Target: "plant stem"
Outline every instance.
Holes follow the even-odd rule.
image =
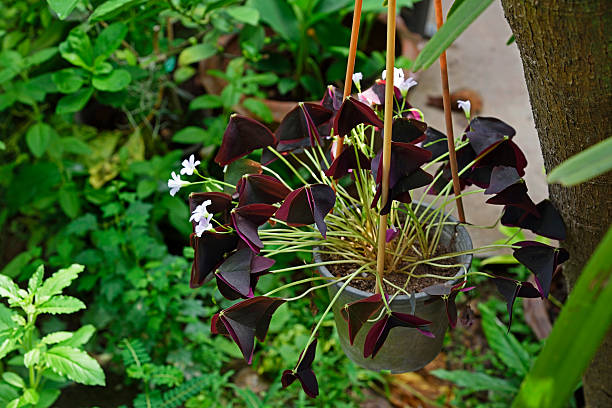
[[[396,10],[396,0],[389,0],[388,5],[387,24],[386,75],[385,96],[384,123],[384,137],[382,158],[383,162],[382,169],[382,192],[380,204],[380,209],[386,205],[388,199],[389,185],[389,177],[391,157],[392,125],[393,116],[394,86],[393,82],[394,76],[395,50],[395,32]],[[387,215],[380,215],[378,235],[377,270],[377,279],[378,283],[376,292],[382,289],[382,277],[384,273],[385,251],[386,241]]]

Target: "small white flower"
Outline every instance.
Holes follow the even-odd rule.
[[[363,78],[363,76],[361,72],[356,72],[352,74],[352,79],[358,89],[360,89],[360,83]]]
[[[212,230],[213,226],[211,222],[210,222],[213,216],[212,214],[207,214],[209,215],[202,218],[201,218],[195,228],[196,235],[201,238],[202,233],[208,230]]]
[[[410,77],[409,78],[398,84],[397,86],[400,90],[403,96],[404,95],[405,96],[409,89],[414,86],[418,84],[416,80],[413,79],[415,78]]]
[[[180,170],[180,174],[183,175],[191,175],[194,173],[195,169],[200,163],[200,160],[196,161],[194,156],[195,155],[191,154],[188,160],[184,160],[182,163],[183,168]]]
[[[173,196],[180,190],[180,188],[184,186],[189,184],[189,182],[182,180],[181,179],[175,172],[172,172],[171,175],[172,178],[168,180],[168,187],[170,190],[170,195]]]
[[[464,100],[458,100],[458,107],[463,110],[467,118],[468,117],[469,119],[470,115],[471,103],[469,100],[462,101]]]
[[[212,200],[206,200],[201,204],[196,207],[192,213],[191,217],[190,217],[189,221],[194,221],[198,224],[202,218],[206,218],[209,214],[207,210],[207,207],[212,204]]]
[[[398,84],[400,84],[404,82],[404,73],[403,69],[395,67],[394,68],[394,75],[393,80],[394,86],[398,86]],[[386,70],[383,70],[382,75],[382,79],[386,81]]]

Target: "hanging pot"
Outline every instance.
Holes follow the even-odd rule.
[[[333,311],[341,345],[345,353],[353,362],[362,367],[374,371],[389,370],[393,373],[400,373],[419,370],[433,360],[441,350],[444,336],[448,326],[448,320],[444,301],[438,297],[432,297],[421,291],[412,296],[404,295],[398,295],[390,305],[393,311],[411,314],[432,322],[427,328],[434,334],[435,338],[426,337],[413,328],[397,327],[391,330],[383,346],[374,358],[363,358],[364,343],[367,333],[374,323],[365,323],[356,336],[353,346],[349,343],[348,325],[341,315],[341,310],[346,304],[372,296],[374,294],[354,288],[349,285],[343,291],[333,306]],[[440,238],[440,244],[452,252],[458,252],[472,249],[472,242],[466,227],[457,224],[444,226]],[[451,287],[470,269],[472,254],[458,256],[457,263],[463,265],[455,276],[456,280],[444,282]],[[342,286],[342,281],[328,287],[329,297],[333,298]],[[324,266],[317,267],[323,277],[333,277],[332,273]],[[322,262],[321,255],[315,251],[314,256],[315,262]],[[447,222],[454,223],[458,222],[454,217],[449,216]]]

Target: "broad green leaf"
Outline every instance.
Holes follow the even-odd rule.
[[[89,37],[85,31],[79,27],[78,27],[71,30],[66,40],[60,44],[59,49],[62,57],[74,65],[90,70],[93,68],[94,60],[93,48]]]
[[[59,100],[56,109],[56,113],[60,114],[73,113],[82,110],[89,100],[94,92],[93,88],[88,87],[86,88],[82,88],[77,92],[72,94],[66,95]]]
[[[77,278],[78,274],[84,270],[84,265],[74,264],[67,268],[61,269],[53,274],[52,276],[45,280],[42,286],[37,293],[37,301],[40,300],[45,301],[48,299],[42,300],[46,297],[50,297],[61,293],[64,288],[70,285],[73,280]]]
[[[58,198],[60,206],[66,215],[70,218],[74,218],[79,215],[80,206],[80,202],[78,194],[75,188],[70,186],[63,186],[59,191]]]
[[[527,351],[523,348],[515,337],[510,333],[508,333],[505,327],[496,317],[494,313],[483,304],[479,304],[479,309],[482,315],[482,326],[489,345],[506,366],[513,370],[521,379],[526,374],[530,366],[531,359]]]
[[[20,299],[19,292],[19,288],[10,278],[5,275],[0,275],[0,297],[5,297],[9,299],[9,302],[14,303],[18,302]]]
[[[612,170],[612,136],[571,157],[552,170],[548,177],[548,183],[559,183],[565,186],[573,186],[589,180],[607,172]]]
[[[182,51],[179,56],[178,61],[179,66],[183,66],[191,64],[208,58],[214,55],[218,51],[214,44],[208,43],[204,43],[202,44],[198,44],[187,48]]]
[[[504,254],[502,255],[498,255],[489,257],[485,259],[481,262],[481,266],[491,265],[496,264],[516,264],[520,263],[511,254]]]
[[[108,58],[112,53],[118,49],[127,34],[128,30],[127,26],[120,22],[115,22],[104,29],[96,39],[94,45],[94,55],[97,60],[101,58],[104,59]]]
[[[181,83],[187,80],[197,73],[196,69],[190,66],[184,66],[176,69],[173,74],[174,80],[175,82],[180,84]]]
[[[7,407],[10,402],[11,401],[18,397],[18,393],[16,389],[8,384],[4,383],[0,383],[0,406]]]
[[[226,12],[233,18],[238,21],[255,26],[259,21],[260,15],[258,10],[254,8],[246,6],[239,6],[235,7],[230,7],[226,9]]]
[[[53,11],[57,14],[60,20],[64,20],[72,11],[76,6],[79,0],[48,0],[49,5]]]
[[[55,401],[59,398],[61,391],[56,389],[44,388],[40,393],[40,397],[38,402],[34,408],[48,408],[52,406]]]
[[[77,348],[87,343],[95,332],[95,327],[89,324],[84,326],[80,328],[75,332],[73,332],[71,337],[58,343],[59,346],[68,346]]]
[[[198,143],[202,143],[206,144],[208,136],[206,131],[199,127],[194,126],[190,126],[180,130],[173,136],[172,141],[177,143],[194,144]]]
[[[71,153],[79,155],[89,155],[93,153],[92,149],[90,148],[88,144],[81,140],[75,137],[64,137],[60,139],[63,152],[67,153]]]
[[[41,339],[41,342],[48,345],[59,343],[65,341],[69,339],[73,336],[73,332],[60,331],[58,332],[51,333],[45,336]]]
[[[255,98],[246,98],[241,104],[256,116],[260,118],[264,122],[269,123],[273,121],[272,113],[269,107],[264,103],[260,100]]]
[[[583,270],[554,325],[544,347],[523,382],[513,404],[514,408],[548,408],[565,406],[572,395],[583,374],[612,324],[612,271],[612,227],[610,227]]]
[[[61,346],[57,346],[49,349],[45,355],[47,365],[56,373],[67,377],[73,381],[87,385],[105,385],[105,376],[102,369],[96,360],[91,357],[85,352],[72,347]]]
[[[464,0],[456,9],[439,30],[428,42],[424,48],[420,52],[411,69],[415,72],[421,69],[427,68],[439,58],[439,57],[466,28],[494,1],[492,0]]]
[[[14,350],[16,347],[15,339],[11,338],[8,338],[3,340],[0,344],[0,360],[4,358],[7,354]]]
[[[6,93],[0,94],[0,112],[13,105],[17,100],[16,94],[12,92],[10,93]]]
[[[92,83],[95,88],[99,90],[110,92],[117,92],[124,89],[128,86],[131,81],[131,77],[130,73],[126,70],[122,69],[114,69],[110,74],[102,76],[95,75],[93,78]]]
[[[218,108],[223,106],[223,102],[220,96],[211,94],[203,95],[197,97],[190,102],[189,107],[190,110],[203,109],[211,109]]]
[[[135,4],[142,2],[142,0],[108,0],[96,8],[89,18],[91,22],[105,19],[106,17],[118,12],[120,12],[122,8],[126,8]]]
[[[44,274],[44,265],[41,264],[32,275],[29,280],[28,283],[28,289],[30,293],[31,294],[36,293],[35,292],[40,286],[42,282]]]
[[[4,372],[2,375],[2,379],[9,384],[14,386],[18,388],[25,388],[25,383],[23,379],[18,375],[14,373],[10,372]]]
[[[58,91],[62,93],[70,94],[75,92],[79,90],[85,82],[85,78],[81,74],[82,70],[74,68],[67,68],[54,72],[51,77],[53,82],[56,86]]]
[[[32,388],[28,388],[24,390],[23,397],[22,396],[23,401],[29,404],[33,404],[33,405],[37,404],[39,399],[39,395],[37,391]]]
[[[466,388],[472,391],[493,391],[511,393],[516,392],[516,387],[506,380],[501,378],[493,377],[481,372],[474,372],[463,370],[456,370],[450,371],[439,369],[431,371],[431,374],[437,377],[455,383],[458,387]]]
[[[41,64],[54,56],[58,53],[58,48],[56,47],[49,48],[43,49],[25,58],[24,62],[27,67],[29,67]]]
[[[39,313],[60,314],[70,314],[82,309],[85,309],[86,307],[84,303],[78,299],[70,296],[55,296],[50,299],[39,306],[38,306],[37,310]]]
[[[257,162],[247,158],[241,158],[229,164],[226,169],[224,173],[224,181],[229,184],[236,185],[243,176],[249,174],[261,174],[262,172],[261,164]],[[230,191],[227,189],[226,193]]]
[[[14,321],[12,320],[13,312],[3,304],[1,302],[0,305],[0,332],[14,328],[16,325]]]
[[[50,141],[54,136],[57,137],[57,133],[55,131],[52,127],[44,123],[36,123],[29,128],[26,137],[26,142],[30,150],[34,156],[40,158],[46,151]]]
[[[268,24],[269,26],[284,38],[292,41],[296,43],[300,41],[301,36],[297,18],[296,17],[290,4],[285,0],[252,0],[247,4],[259,10],[261,20]]]
[[[39,363],[41,354],[40,348],[34,348],[26,353],[24,356],[24,366],[28,368],[33,366]]]

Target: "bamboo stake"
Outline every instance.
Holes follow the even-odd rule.
[[[461,191],[458,173],[458,168],[455,147],[451,111],[451,107],[446,52],[443,52],[440,56],[440,62],[443,97],[443,104],[445,117],[450,164],[454,191],[459,219],[462,223],[465,223],[465,215],[461,196]],[[435,0],[435,9],[437,28],[440,29],[443,23],[443,17],[442,4],[441,0]]]
[[[393,82],[394,78],[395,50],[396,18],[396,0],[388,0],[387,28],[386,68],[385,93],[384,128],[382,178],[381,208],[385,205],[388,199],[391,153],[392,129],[394,94],[394,86]],[[384,273],[387,221],[387,215],[380,215],[379,229],[378,234],[377,269],[377,277],[378,283],[376,287],[376,293],[379,293]]]
[[[354,71],[360,24],[362,5],[362,0],[355,0],[355,4],[352,25],[349,53],[345,78],[343,96],[343,100],[347,98],[350,95],[352,87],[352,78]],[[335,157],[339,156],[343,149],[343,135],[339,135],[337,142],[335,153]]]

